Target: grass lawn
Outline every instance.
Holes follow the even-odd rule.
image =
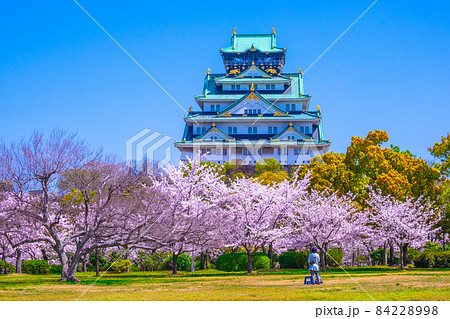
[[[323,276],[324,284],[319,286],[303,285],[304,276],[308,274],[308,270],[260,270],[251,275],[241,272],[229,273],[213,270],[197,271],[193,273],[182,272],[178,275],[171,275],[169,271],[149,272],[131,272],[122,274],[108,273],[99,279],[80,300],[371,300],[354,281],[340,269],[329,269]],[[450,300],[450,269],[410,269],[402,271],[394,268],[382,267],[366,267],[362,268],[346,268],[349,274],[376,300]],[[80,283],[57,283],[58,275],[44,275],[40,276],[20,274],[0,275],[0,300],[75,300],[96,280],[95,273],[77,273]]]

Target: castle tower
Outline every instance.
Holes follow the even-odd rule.
[[[187,156],[192,158],[198,151],[208,154],[205,159],[220,164],[227,162],[238,162],[244,165],[252,165],[266,158],[273,158],[280,161],[282,165],[298,165],[310,163],[311,157],[327,152],[331,142],[323,138],[322,120],[320,108],[309,111],[310,95],[305,94],[303,87],[303,76],[301,70],[297,73],[284,73],[286,48],[278,47],[276,43],[276,36],[274,28],[271,34],[237,34],[233,31],[230,47],[220,49],[226,74],[210,73],[209,68],[204,81],[203,93],[195,98],[202,111],[190,111],[185,118],[185,130],[182,140],[174,144],[181,152],[181,160],[185,161]]]

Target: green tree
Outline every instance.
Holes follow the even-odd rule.
[[[436,142],[433,147],[431,147],[428,149],[432,155],[440,161],[440,163],[436,163],[435,166],[440,172],[442,174],[440,183],[439,192],[439,202],[441,205],[441,218],[437,226],[441,228],[441,233],[440,235],[442,243],[444,249],[446,249],[446,238],[450,233],[450,162],[450,135],[448,132],[446,136],[441,137],[441,142]]]

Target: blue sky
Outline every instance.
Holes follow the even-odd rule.
[[[17,0],[4,3],[0,12],[0,44],[0,136],[5,142],[27,136],[34,130],[49,131],[55,127],[74,131],[92,147],[101,147],[125,160],[125,141],[133,135],[146,127],[180,140],[184,129],[183,112],[103,31],[99,29],[73,1],[25,1]],[[311,106],[320,105],[323,113],[325,137],[332,140],[332,151],[345,152],[352,136],[365,136],[371,129],[387,130],[391,138],[390,142],[426,159],[432,159],[426,149],[450,130],[449,88],[450,6],[449,1],[401,1],[379,0],[338,43],[305,74],[305,91],[312,95]],[[248,2],[200,1],[193,2],[161,1],[78,1],[168,92],[186,109],[191,105],[198,110],[193,96],[201,93],[204,76],[208,67],[213,72],[224,72],[219,49],[229,45],[232,29],[236,27],[238,33],[269,33],[275,26],[278,44],[287,48],[285,72],[295,72],[300,67],[305,70],[373,1],[268,1]],[[179,152],[174,149],[174,157],[178,160]]]

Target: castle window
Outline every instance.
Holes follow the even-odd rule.
[[[236,90],[240,90],[240,85],[236,85]]]
[[[291,104],[291,111],[295,111],[296,109],[296,105],[295,104]]]
[[[220,110],[220,105],[216,105],[216,112],[219,112]]]
[[[310,127],[308,126],[300,126],[300,129],[301,133],[308,134],[310,134]]]
[[[271,86],[271,90],[275,90],[275,85],[273,83]]]
[[[248,134],[257,134],[257,127],[248,127]]]
[[[202,127],[202,133],[205,133],[206,131],[206,127]]]
[[[294,148],[294,155],[299,155],[299,149],[298,148]]]
[[[266,86],[266,90],[270,90],[270,85],[268,83]]]
[[[237,134],[237,127],[228,127],[228,134]]]
[[[244,109],[244,114],[248,114],[248,110],[246,109]]]
[[[225,155],[226,157],[227,153],[227,149],[223,149],[223,155]]]
[[[200,134],[201,130],[200,126],[199,128],[198,126],[196,129],[197,134]]]
[[[232,84],[231,86],[231,90],[236,90],[236,85]]]

